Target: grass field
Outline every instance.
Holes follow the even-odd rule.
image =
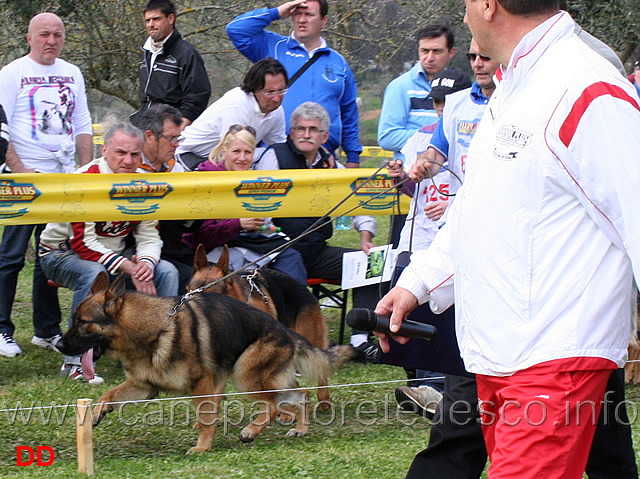
[[[219,426],[212,450],[196,456],[185,456],[186,451],[195,444],[198,432],[191,427],[196,420],[189,400],[164,401],[126,407],[122,414],[114,413],[94,431],[95,471],[98,478],[170,477],[193,478],[199,477],[230,478],[252,477],[265,478],[347,478],[403,478],[414,454],[427,445],[430,424],[419,416],[397,412],[393,391],[399,383],[365,384],[388,381],[403,381],[404,371],[396,367],[349,363],[330,380],[331,385],[344,385],[330,390],[335,405],[329,412],[316,409],[315,393],[311,396],[312,418],[309,435],[301,438],[284,438],[289,426],[277,424],[270,427],[252,443],[242,444],[237,437],[253,411],[250,402],[228,395],[226,403],[226,418]],[[87,397],[96,401],[103,392],[122,382],[123,373],[116,363],[103,358],[98,362],[97,372],[105,377],[105,384],[95,387],[79,381],[65,381],[58,377],[61,355],[30,345],[32,335],[30,293],[31,264],[21,274],[13,317],[17,327],[15,338],[24,350],[24,355],[11,359],[0,356],[0,477],[78,478],[76,458],[75,413],[71,406],[77,399]],[[16,446],[50,446],[55,452],[55,462],[50,467],[16,467]],[[640,443],[636,404],[640,398],[640,387],[630,386],[627,390],[632,415],[635,443]],[[338,231],[331,242],[343,246],[359,246],[355,232]],[[325,311],[333,339],[337,340],[339,322],[335,311]],[[11,411],[6,409],[35,406],[68,406],[63,408]],[[388,220],[383,218],[377,244],[384,244]],[[60,295],[66,312],[70,302],[70,292],[62,290]]]

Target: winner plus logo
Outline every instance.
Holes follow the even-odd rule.
[[[265,212],[276,211],[282,204],[282,200],[288,193],[292,187],[292,181],[289,179],[275,179],[268,177],[262,177],[255,180],[242,181],[234,190],[236,197],[244,199],[242,205],[247,211],[258,212]]]
[[[394,188],[394,180],[388,176],[382,175],[378,175],[370,179],[366,178],[357,178],[351,185],[352,191],[359,187],[361,188],[355,192],[355,197],[361,201],[361,207],[366,210],[381,210],[391,208],[396,201],[396,194]],[[367,203],[363,202],[371,198]]]
[[[22,216],[28,212],[27,208],[22,206],[32,203],[41,194],[32,183],[17,183],[12,180],[0,179],[0,218],[14,218]]]
[[[151,183],[144,180],[134,180],[125,184],[114,184],[110,192],[110,198],[114,201],[125,201],[127,205],[118,205],[118,208],[122,213],[132,215],[144,215],[156,212],[160,208],[158,203],[147,205],[146,201],[160,200],[169,194],[173,189],[168,183]]]

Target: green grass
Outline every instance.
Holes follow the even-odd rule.
[[[404,370],[396,367],[348,363],[331,380],[331,385],[348,385],[330,390],[335,406],[331,412],[315,411],[308,436],[300,438],[285,438],[288,427],[281,424],[272,425],[251,444],[243,444],[238,440],[239,432],[250,420],[241,416],[240,403],[251,412],[251,404],[247,401],[235,402],[236,396],[227,396],[227,421],[219,426],[211,451],[195,456],[185,456],[186,451],[195,444],[198,433],[191,426],[196,421],[189,401],[165,401],[127,407],[120,417],[115,412],[94,431],[95,471],[98,478],[168,477],[195,478],[201,477],[228,478],[254,477],[265,478],[312,478],[325,477],[392,478],[403,477],[415,454],[427,445],[429,434],[429,422],[415,415],[397,413],[393,394],[396,384],[358,384],[405,379]],[[17,327],[15,338],[24,350],[24,355],[12,359],[0,357],[0,409],[38,405],[67,405],[85,397],[97,400],[102,393],[123,381],[123,374],[116,362],[102,358],[96,368],[105,379],[105,384],[93,388],[84,382],[64,381],[57,376],[62,356],[30,345],[32,335],[30,293],[31,267],[30,263],[21,274],[13,317]],[[18,412],[0,411],[0,475],[4,477],[33,477],[62,478],[77,477],[75,419],[73,410],[50,409]],[[56,453],[53,465],[45,468],[16,466],[16,446],[51,446]],[[353,231],[337,231],[331,242],[336,245],[358,247],[358,235]],[[339,323],[336,311],[326,310],[332,340],[337,340]],[[639,404],[640,387],[631,386],[626,390],[631,405]],[[389,220],[381,217],[377,244],[384,244]],[[61,293],[64,311],[68,311],[71,295],[64,289]],[[637,419],[633,426],[636,445],[640,440]],[[318,403],[312,392],[311,408]]]
[[[94,431],[94,446],[96,477],[198,477],[207,476],[225,478],[248,477],[274,478],[305,477],[398,477],[407,469],[415,453],[428,442],[429,423],[416,415],[397,415],[393,393],[396,383],[375,385],[354,385],[330,390],[335,406],[330,412],[317,410],[308,435],[301,438],[284,438],[289,427],[279,424],[271,426],[251,444],[243,444],[238,440],[239,432],[250,420],[241,416],[239,406],[229,407],[227,427],[219,426],[212,451],[196,456],[185,456],[186,450],[195,444],[198,433],[192,428],[195,418],[189,401],[166,401],[127,407],[119,419],[116,412]],[[30,285],[32,265],[28,264],[21,274],[13,315],[16,326],[15,338],[25,353],[17,358],[0,358],[0,409],[24,407],[74,404],[77,399],[87,397],[96,401],[102,393],[123,381],[123,374],[116,362],[102,358],[97,365],[97,372],[105,378],[105,384],[96,387],[58,377],[61,355],[30,345],[32,335]],[[75,420],[73,408],[0,412],[0,475],[11,477],[77,477]],[[331,379],[331,385],[352,384],[405,379],[404,370],[395,367],[349,363]],[[16,467],[16,446],[51,446],[56,453],[52,467]],[[359,246],[358,237],[354,231],[339,231],[334,240],[335,244]],[[337,340],[339,324],[337,311],[326,310],[332,340]],[[61,302],[66,315],[72,297],[69,291],[61,290]],[[384,224],[388,221],[383,218],[379,243],[384,241]],[[311,408],[318,403],[312,392]],[[245,408],[251,408],[250,402],[241,400]],[[229,396],[227,402],[239,398]]]

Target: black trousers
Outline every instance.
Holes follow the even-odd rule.
[[[476,479],[480,477],[486,465],[487,454],[481,429],[477,407],[477,389],[475,379],[456,376],[446,376],[443,401],[435,414],[428,447],[416,455],[406,478],[419,478]],[[624,402],[624,369],[618,369],[613,372],[607,385],[607,391],[592,445],[586,471],[589,479],[637,479],[638,475],[629,422]]]

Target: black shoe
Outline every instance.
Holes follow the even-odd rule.
[[[353,348],[359,353],[361,363],[362,362],[367,363],[378,363],[380,353],[380,349],[378,344],[367,341],[358,346]]]

